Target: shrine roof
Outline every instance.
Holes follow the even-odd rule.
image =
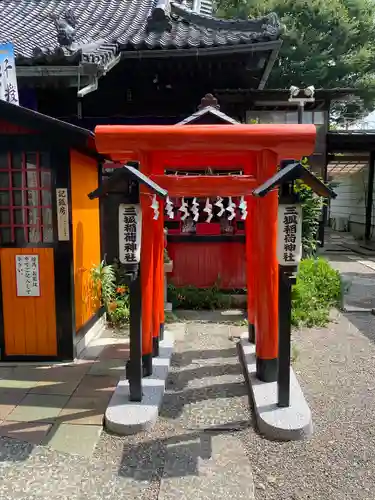
[[[272,13],[262,18],[245,20],[225,20],[194,12],[183,4],[167,0],[61,0],[54,2],[47,0],[8,0],[2,4],[2,21],[0,29],[0,42],[13,42],[18,65],[36,64],[43,65],[58,65],[77,64],[81,62],[92,63],[110,68],[113,61],[124,53],[128,56],[143,51],[171,53],[180,50],[198,51],[202,49],[214,53],[226,48],[232,52],[247,50],[273,50],[280,46],[281,25],[276,14]]]

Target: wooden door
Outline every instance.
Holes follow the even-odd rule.
[[[12,356],[19,357],[25,356],[30,357],[57,356],[56,315],[54,268],[54,248],[1,248],[0,253],[1,276],[2,292],[4,353],[1,353],[1,358]],[[16,259],[18,255],[38,255],[39,267],[39,290],[40,296],[17,296]]]

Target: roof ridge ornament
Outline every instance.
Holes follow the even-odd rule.
[[[58,15],[54,14],[50,15],[54,22],[57,32],[57,37],[59,45],[65,47],[70,47],[75,40],[76,32],[77,21],[75,15],[71,9],[67,9]]]
[[[207,29],[250,32],[253,34],[254,38],[258,38],[262,37],[270,39],[277,39],[279,35],[283,32],[283,26],[280,22],[278,15],[273,12],[262,17],[251,19],[222,19],[212,16],[198,13],[192,10],[183,3],[171,0],[171,14],[177,16],[181,19],[189,23],[197,26],[201,26]]]
[[[146,28],[148,32],[154,32],[161,33],[166,31],[170,32],[172,28],[171,15],[171,9],[170,0],[157,0],[157,1],[150,15],[147,20]]]
[[[207,93],[201,100],[201,102],[199,106],[198,105],[198,110],[204,109],[205,108],[210,107],[214,108],[218,110],[220,109],[220,106],[217,99],[213,94],[209,93]]]

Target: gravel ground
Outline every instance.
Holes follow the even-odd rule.
[[[241,432],[241,438],[253,468],[257,500],[343,500],[347,499],[370,500],[375,499],[375,428],[374,424],[375,402],[375,318],[369,314],[350,313],[345,316],[337,315],[336,320],[327,329],[313,329],[296,332],[294,336],[299,352],[295,370],[313,414],[314,434],[310,441],[285,443],[266,441],[251,428]]]
[[[254,499],[253,482],[254,478],[256,500],[373,500],[375,496],[375,334],[375,317],[369,314],[350,313],[344,316],[338,314],[328,329],[315,329],[296,332],[294,338],[299,354],[294,367],[313,413],[314,435],[309,441],[283,443],[264,440],[254,429],[246,390],[238,363],[235,345],[236,337],[244,328],[215,323],[216,317],[205,323],[189,322],[186,335],[178,341],[160,418],[153,431],[122,438],[103,433],[93,457],[89,460],[54,452],[44,447],[34,447],[4,438],[0,440],[0,498],[23,500],[66,499],[78,500],[134,498],[138,500],[201,499]]]

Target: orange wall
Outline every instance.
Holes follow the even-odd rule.
[[[93,265],[100,264],[100,233],[99,200],[89,200],[87,194],[98,188],[98,166],[95,160],[75,151],[71,151],[71,170],[72,216],[74,260],[75,315],[77,330],[89,320],[98,309],[98,303],[92,298],[90,271]]]
[[[54,257],[52,248],[1,248],[0,253],[2,290],[3,290],[3,303],[5,350],[7,356],[57,356],[57,351],[54,274]],[[39,265],[40,297],[18,297],[16,279],[16,255],[39,255]]]

